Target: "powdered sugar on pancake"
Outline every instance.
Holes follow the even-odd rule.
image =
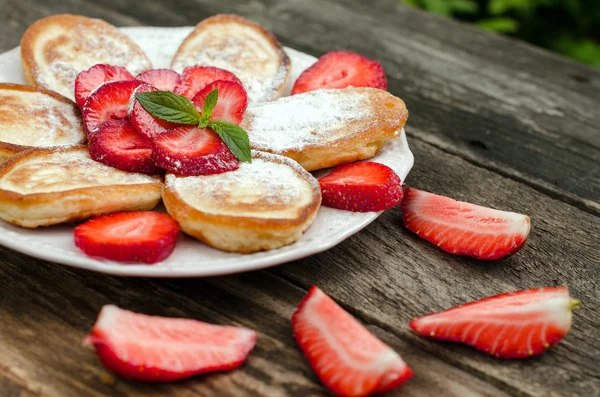
[[[20,91],[12,89],[1,89],[0,94],[0,141],[17,145],[38,147],[61,146],[73,145],[84,142],[85,137],[79,112],[74,104],[70,104],[67,100],[62,101],[44,93],[32,91]]]
[[[319,194],[319,186],[316,180],[296,163],[289,159],[271,154],[253,152],[253,158],[252,163],[241,163],[238,170],[215,175],[188,177],[177,177],[171,174],[166,176],[166,188],[174,189],[181,198],[189,205],[205,213],[230,216],[277,219],[292,219],[297,218],[307,205],[313,202],[315,195]]]
[[[7,190],[23,194],[29,194],[64,191],[74,189],[101,186],[120,185],[143,184],[156,182],[161,180],[157,177],[149,176],[141,174],[124,172],[97,162],[90,158],[87,148],[51,151],[46,153],[23,159],[4,175],[0,179],[0,189]]]

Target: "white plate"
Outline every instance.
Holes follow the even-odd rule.
[[[305,257],[329,249],[360,230],[375,220],[381,213],[354,213],[321,207],[313,225],[298,242],[280,249],[246,255],[229,253],[216,250],[186,236],[181,237],[172,255],[166,261],[152,265],[127,265],[89,258],[80,252],[73,242],[72,226],[66,225],[31,230],[18,227],[0,221],[0,244],[31,256],[67,265],[115,275],[154,277],[201,277],[228,274],[265,268]],[[192,27],[172,28],[136,27],[122,30],[144,49],[151,59],[155,68],[168,68],[173,54],[185,36],[191,31]],[[404,132],[398,140],[388,144],[374,160],[390,166],[404,181],[413,164],[413,156],[409,149]],[[0,55],[0,82],[25,83],[22,73],[19,47]],[[292,66],[291,78],[287,88],[288,93],[299,74],[316,61],[314,57],[286,47]]]

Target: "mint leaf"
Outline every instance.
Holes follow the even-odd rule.
[[[210,120],[213,111],[217,103],[218,99],[218,87],[212,91],[208,95],[205,100],[201,114],[200,121],[198,125],[199,128],[205,128],[208,124]]]
[[[215,131],[228,147],[231,152],[237,157],[237,159],[243,162],[251,162],[251,153],[248,135],[246,131],[239,126],[235,124],[220,120],[216,120],[208,123],[208,126]]]
[[[136,98],[144,108],[147,111],[153,116],[170,122],[184,124],[198,124],[200,121],[200,114],[191,101],[186,97],[167,91],[155,91],[143,93],[135,94]]]

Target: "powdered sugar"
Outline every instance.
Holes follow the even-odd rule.
[[[283,153],[289,150],[301,150],[310,145],[324,145],[341,137],[350,135],[357,131],[361,131],[368,127],[373,121],[373,111],[369,99],[368,91],[353,92],[349,90],[318,90],[303,94],[281,98],[275,101],[252,105],[248,108],[242,125],[248,133],[252,147],[258,150],[266,150],[276,153]],[[341,128],[348,125],[347,129]]]
[[[284,157],[254,152],[252,163],[241,163],[238,170],[215,175],[192,177],[177,177],[171,174],[167,175],[166,180],[167,188],[172,188],[179,194],[182,199],[195,208],[204,212],[213,214],[267,218],[295,218],[304,207],[313,201],[318,191],[318,183],[313,177],[294,162]]]
[[[0,141],[18,145],[40,147],[73,145],[83,142],[85,137],[79,112],[74,105],[40,92],[30,91],[20,91],[8,88],[0,90]]]
[[[242,82],[251,102],[271,100],[277,98],[286,82],[290,70],[289,61],[283,49],[279,49],[260,32],[252,27],[236,23],[209,24],[209,27],[205,27],[190,40],[183,43],[172,63],[173,69],[180,72],[187,66],[197,65],[214,66],[227,70],[235,74]]]

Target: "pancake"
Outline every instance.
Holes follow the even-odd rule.
[[[19,152],[38,147],[70,146],[85,143],[85,138],[80,113],[74,102],[51,91],[40,90],[27,86],[15,84],[0,83],[0,165]]]
[[[253,152],[252,163],[241,163],[239,169],[221,174],[189,177],[178,177],[172,174],[167,175],[163,192],[163,200],[169,214],[178,221],[184,232],[217,249],[233,252],[248,253],[279,248],[297,241],[313,222],[321,202],[321,194],[318,181],[295,162],[287,158],[267,153]]]
[[[131,74],[135,75],[152,67],[149,59],[140,47],[114,26],[102,20],[67,14],[61,14],[48,17],[38,20],[27,29],[21,39],[21,53],[23,70],[27,83],[37,87],[55,91],[72,100],[74,99],[74,83],[78,73],[96,64],[108,64],[125,67]]]
[[[283,48],[274,35],[259,25],[236,15],[217,15],[201,21],[182,43],[174,56],[171,66],[176,72],[182,72],[185,67],[197,65],[218,67],[232,72],[239,78],[247,92],[250,103],[273,100],[280,96],[285,86],[291,67],[290,61]]]
[[[98,215],[119,211],[148,210],[153,208],[160,200],[162,184],[160,177],[124,172],[97,162],[91,159],[86,146],[75,146],[63,149],[36,149],[20,153],[0,167],[0,219],[18,225],[30,228],[86,219]]]
[[[408,112],[403,101],[386,91],[372,88],[348,88],[344,89],[323,89],[281,98],[275,101],[250,105],[247,110],[241,125],[248,133],[252,149],[278,154],[294,159],[307,170],[311,171],[370,158],[376,155],[388,141],[398,138],[408,118]]]

